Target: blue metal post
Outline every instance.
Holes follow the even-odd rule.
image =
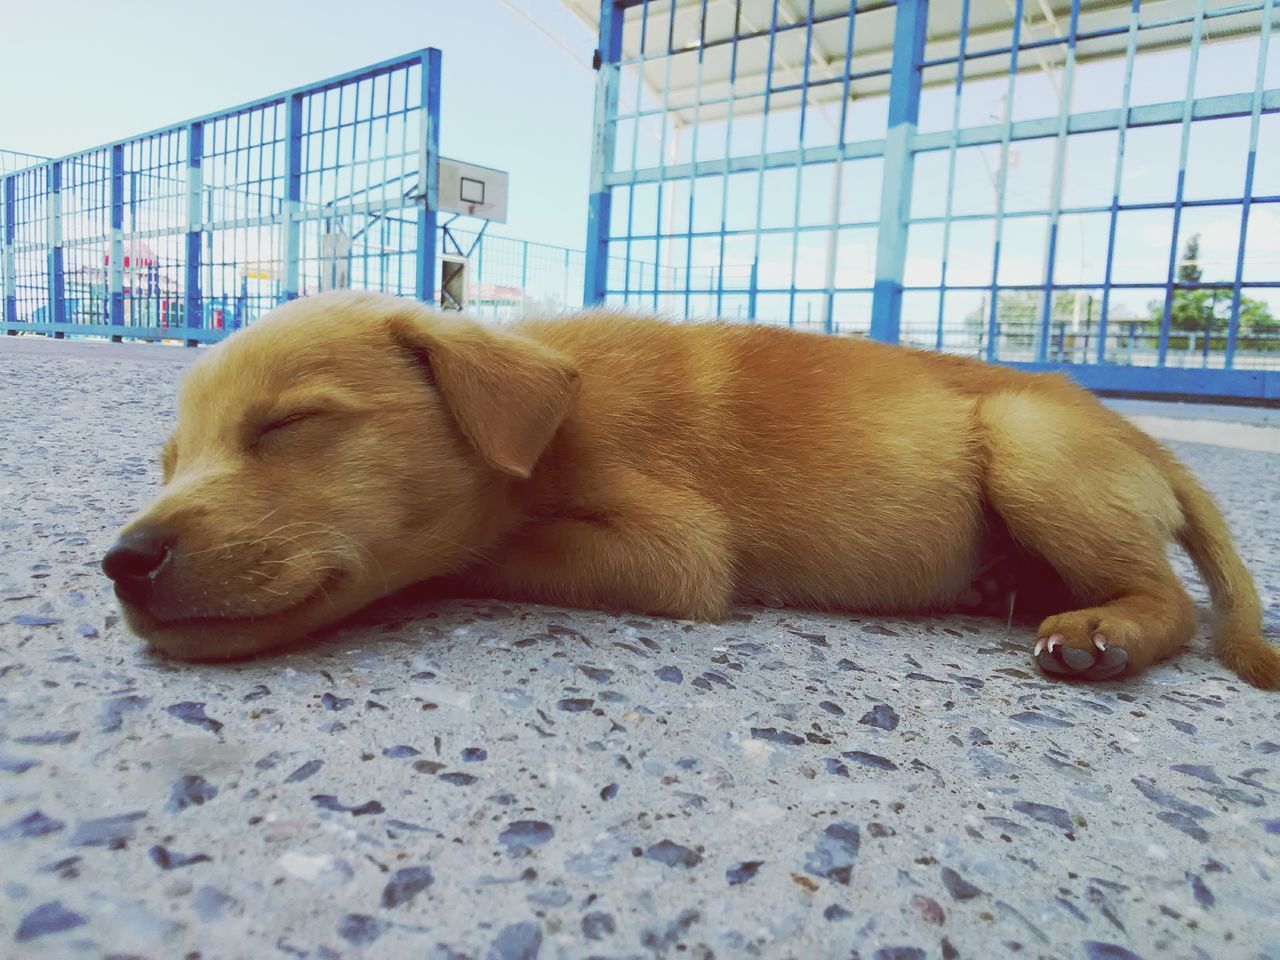
[[[613,169],[616,137],[616,123],[624,10],[615,0],[601,0],[599,46],[597,53],[598,71],[594,117],[595,128],[591,171],[587,237],[585,255],[584,305],[600,303],[606,296],[608,280],[608,249],[610,230],[612,189],[606,183],[607,174]]]
[[[658,138],[657,163],[657,202],[658,222],[657,233],[666,235],[656,238],[654,248],[652,308],[656,313],[661,307],[660,291],[665,288],[662,279],[663,257],[663,247],[672,248],[674,225],[668,212],[674,194],[667,175],[668,131],[671,127],[666,118],[670,116],[670,100],[673,56],[675,52],[674,38],[676,17],[676,4],[669,4],[665,50],[663,61],[664,73],[660,109],[663,120]],[[642,0],[645,19],[649,16],[650,0]],[[671,292],[674,292],[675,278],[673,265]],[[768,108],[765,113],[767,123]]]
[[[110,249],[108,259],[108,323],[114,327],[124,327],[123,275],[123,248],[124,174],[123,145],[117,144],[111,147],[110,160]],[[121,342],[121,335],[112,335],[113,342]]]
[[[702,91],[708,0],[701,0],[695,90],[695,101],[690,150],[689,196],[687,201],[685,251],[684,315],[689,316],[693,283],[693,238],[695,211],[695,198],[697,194],[697,179],[696,175],[699,140],[700,120],[703,96]]]
[[[4,262],[3,277],[4,282],[2,320],[8,324],[17,324],[16,289],[16,261],[13,249],[15,236],[16,186],[16,178],[11,176],[3,179],[4,231],[2,241]],[[16,330],[10,329],[9,333],[16,334]]]
[[[300,230],[301,178],[302,116],[302,94],[293,94],[288,101],[286,121],[285,182],[285,200],[283,206],[284,232],[284,273],[283,296],[284,301],[295,299],[299,293]]]
[[[1074,1],[1071,10],[1063,84],[1059,102],[1058,127],[1055,149],[1049,229],[1044,278],[1045,287],[1036,342],[1036,361],[1043,363],[1048,361],[1048,344],[1054,304],[1057,245],[1061,212],[1069,117],[1074,82],[1076,45],[1079,23],[1079,0]]]
[[[724,316],[725,266],[730,166],[726,162],[722,173],[721,186],[715,310],[713,315]],[[731,41],[728,89],[735,89],[738,82],[737,74],[743,0],[734,0],[735,11]],[[735,99],[730,97],[727,104],[725,122],[725,150],[726,156],[731,152],[734,118]],[[631,243],[631,208],[634,202],[634,188],[629,192],[631,200],[628,212],[627,239],[628,251]],[[834,276],[834,263],[831,264],[829,275]],[[834,249],[830,256],[833,262],[835,255]],[[840,134],[843,139],[843,121]],[[634,143],[639,137],[633,137],[633,153]],[[637,84],[637,100],[640,92]]]
[[[419,153],[419,202],[417,222],[417,268],[415,278],[415,295],[418,300],[428,302],[434,299],[434,274],[436,263],[441,68],[441,52],[431,47],[421,65],[422,81],[421,99],[423,115]]]
[[[482,236],[478,236],[467,253],[468,262],[474,257],[476,262],[475,281],[477,286],[483,282],[484,272],[484,246],[481,240]],[[470,303],[464,305],[464,309],[470,309]]]
[[[1229,370],[1233,368],[1238,340],[1244,264],[1257,157],[1257,145],[1260,126],[1260,116],[1272,28],[1273,0],[1266,0],[1260,38],[1259,53],[1250,123],[1250,139],[1243,193],[1241,223],[1239,235],[1237,262],[1233,282],[1228,334],[1225,348],[1224,367]]]
[[[824,279],[824,334],[834,334],[836,330],[834,314],[835,304],[834,290],[838,259],[840,215],[843,189],[843,159],[833,163],[831,210]],[[844,62],[837,142],[843,148],[847,140],[847,126],[856,20],[856,10],[851,8],[847,17],[846,40],[844,51]]]
[[[950,240],[951,234],[958,145],[965,66],[968,50],[968,40],[971,0],[963,0],[960,14],[959,45],[956,62],[956,74],[953,97],[945,201],[941,260],[938,285],[938,304],[936,325],[935,350],[942,351],[945,341],[944,329]]]
[[[62,163],[58,161],[50,161],[47,168],[47,193],[46,198],[48,261],[48,318],[52,324],[63,324],[66,320],[65,285],[62,242],[61,207]],[[53,331],[54,337],[60,339],[66,335],[55,327]]]
[[[758,268],[761,256],[764,203],[764,186],[767,164],[769,123],[771,116],[771,101],[774,85],[775,56],[777,45],[780,0],[772,0],[768,37],[767,64],[764,79],[764,91],[757,175],[756,179],[755,224],[752,261],[753,265],[751,294],[749,298],[749,310],[747,319],[753,323],[758,319],[756,313],[758,282]]]
[[[888,109],[888,129],[885,142],[884,163],[885,176],[882,197],[870,334],[873,339],[894,342],[899,340],[903,278],[914,163],[914,138],[917,127],[928,14],[928,0],[902,0],[897,6]]]
[[[1199,52],[1203,30],[1205,8],[1203,0],[1198,0],[1192,35],[1189,70],[1182,112],[1181,127],[1182,131],[1177,180],[1173,212],[1172,241],[1169,258],[1158,348],[1158,366],[1166,367],[1169,345],[1173,310],[1176,294],[1177,271],[1180,252],[1180,229],[1183,206],[1190,133],[1195,103],[1194,95]]]
[[[201,256],[203,237],[201,210],[202,189],[203,123],[197,122],[188,126],[188,229],[186,235],[186,262],[184,295],[184,325],[188,330],[203,328],[203,302],[200,281]],[[187,346],[193,347],[198,345],[198,340],[186,339]]]
[[[1001,124],[1002,130],[996,180],[996,205],[994,221],[994,245],[991,276],[989,288],[990,296],[985,351],[985,359],[989,362],[995,361],[999,353],[1000,325],[1000,296],[999,285],[1004,221],[1012,136],[1012,118],[1017,78],[1019,50],[1023,20],[1024,0],[1014,0],[1013,23],[1008,81]]]
[[[1114,256],[1119,206],[1119,196],[1122,186],[1133,72],[1136,55],[1136,43],[1140,5],[1140,0],[1132,0],[1130,12],[1126,50],[1125,75],[1122,92],[1120,117],[1117,128],[1117,153],[1109,215],[1107,250],[1098,333],[1096,364],[1107,364],[1107,343]],[[1134,346],[1134,327],[1131,323],[1128,338],[1129,362],[1131,366]]]
[[[521,247],[522,251],[521,266],[521,285],[520,283],[522,307],[528,298],[527,292],[528,276],[528,259],[529,241],[523,241]]]
[[[800,94],[800,105],[798,131],[798,146],[799,160],[795,169],[795,193],[793,207],[793,224],[796,232],[791,247],[791,255],[788,303],[788,325],[794,327],[796,320],[795,313],[797,289],[796,272],[799,260],[801,204],[803,187],[803,173],[806,163],[805,135],[808,118],[808,99],[810,84],[810,68],[814,43],[815,0],[809,0],[806,16],[804,56]],[[823,309],[824,332],[830,335],[833,331],[830,312]],[[811,314],[805,318],[806,324],[812,322]]]

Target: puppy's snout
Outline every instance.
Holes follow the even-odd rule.
[[[117,591],[127,599],[137,602],[144,601],[152,591],[157,578],[168,562],[177,539],[173,532],[164,527],[145,527],[125,534],[110,548],[103,558],[102,567],[107,576],[115,582]]]

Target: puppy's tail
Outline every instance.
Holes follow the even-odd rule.
[[[1213,636],[1214,651],[1222,662],[1249,684],[1263,689],[1280,690],[1280,650],[1269,645],[1262,637],[1260,602],[1252,577],[1235,549],[1226,523],[1216,504],[1185,467],[1169,457],[1165,464],[1184,518],[1183,526],[1176,535],[1179,543],[1192,559],[1209,590],[1215,617]]]

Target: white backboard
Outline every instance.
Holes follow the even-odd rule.
[[[438,202],[440,210],[502,223],[506,223],[509,176],[507,172],[439,157]]]

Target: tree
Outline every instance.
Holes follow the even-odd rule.
[[[1207,286],[1190,289],[1175,289],[1170,310],[1170,330],[1190,333],[1225,334],[1229,327],[1232,298],[1232,288]],[[1280,325],[1265,302],[1242,296],[1240,302],[1240,331],[1245,334],[1260,335],[1280,331]],[[1188,240],[1182,253],[1176,275],[1177,283],[1198,284],[1202,282],[1203,271],[1199,263],[1200,249],[1200,234],[1194,234]],[[1164,303],[1160,300],[1153,300],[1148,305],[1153,333],[1157,333],[1163,316]],[[1188,338],[1180,338],[1185,345]]]
[[[1100,303],[1089,291],[1057,290],[1053,294],[1049,331],[1050,342],[1047,348],[1050,353],[1067,348],[1087,349],[1092,330],[1098,321],[1097,313]],[[1035,290],[999,290],[997,302],[997,326],[1001,340],[1000,348],[1009,347],[1028,349],[1035,345],[1040,331],[1044,294]],[[985,342],[989,320],[989,302],[984,298],[981,305],[964,316],[963,321],[974,343],[980,348]]]
[[[1174,289],[1170,316],[1171,345],[1174,350],[1187,350],[1193,342],[1191,334],[1198,334],[1196,341],[1202,349],[1223,350],[1229,326],[1233,293],[1231,286],[1203,286]],[[1087,291],[1055,290],[1052,302],[1049,351],[1077,349],[1088,352],[1089,340],[1100,319],[1095,312],[1100,306]],[[1044,297],[1039,291],[999,290],[997,304],[997,325],[1003,346],[1026,347],[1035,343]],[[1243,296],[1240,300],[1238,334],[1242,350],[1280,351],[1280,319],[1273,315],[1267,302]],[[1109,314],[1111,340],[1133,337],[1153,348],[1161,327],[1164,299],[1149,301],[1147,318],[1132,317],[1120,304],[1112,303]],[[1202,284],[1204,272],[1199,262],[1200,234],[1189,237],[1177,267],[1176,280],[1179,284]],[[981,348],[986,341],[990,304],[984,296],[982,303],[962,318],[973,344]]]
[[[1259,336],[1273,336],[1280,333],[1280,320],[1273,315],[1265,302],[1242,297],[1240,309],[1240,330]],[[1277,344],[1270,349],[1280,349],[1280,344]]]

